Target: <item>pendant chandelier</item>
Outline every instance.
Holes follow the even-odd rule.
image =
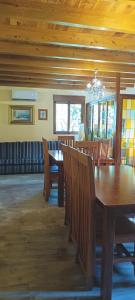
[[[94,77],[87,85],[87,90],[88,92],[91,96],[92,97],[96,100],[98,100],[98,99],[103,97],[105,94],[105,86],[102,85],[101,81],[97,79],[97,70],[95,70],[94,73]]]

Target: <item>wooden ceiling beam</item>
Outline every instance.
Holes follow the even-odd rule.
[[[50,79],[56,80],[69,81],[84,82],[88,81],[88,77],[83,77],[68,75],[70,76],[62,75],[46,74],[45,75],[43,74],[34,73],[36,74],[23,73],[25,74],[14,72],[15,73],[11,72],[1,72],[0,75],[0,77],[6,77],[10,78],[9,77],[13,78],[14,77],[18,78],[35,79],[35,78],[42,81],[42,80],[47,79],[52,80]]]
[[[46,79],[44,80],[39,80],[35,78],[36,79],[30,79],[24,78],[26,79],[18,78],[0,77],[0,82],[14,82],[22,84],[22,83],[24,84],[26,83],[30,85],[33,84],[40,84],[47,85],[45,84],[55,85],[59,85],[59,87],[64,85],[69,86],[79,87],[84,89],[85,91],[86,89],[86,83],[78,82],[74,82],[64,81],[66,82],[60,81]],[[105,85],[106,89],[111,88],[116,86],[116,82],[106,82]],[[133,87],[135,86],[131,83],[121,83],[121,88],[126,87]]]
[[[46,83],[32,82],[22,81],[24,82],[16,81],[8,80],[10,81],[4,80],[1,79],[0,81],[0,85],[3,86],[16,86],[31,87],[35,87],[50,88],[48,89],[53,88],[64,89],[79,90],[77,89],[85,91],[85,89],[84,85],[77,85],[71,84],[71,85],[56,83],[52,84],[54,83]],[[115,91],[115,86],[109,85],[108,85],[106,89],[106,91],[111,90]],[[125,86],[121,86],[121,89],[125,88]]]
[[[43,80],[35,78],[31,79],[28,78],[27,80],[27,78],[23,79],[24,78],[19,78],[15,77],[17,78],[9,77],[10,76],[4,77],[0,76],[0,81],[7,81],[5,80],[10,81],[20,82],[35,83],[40,83],[47,84],[45,83],[52,84],[68,85],[76,85],[76,86],[80,85],[85,86],[85,83],[83,82],[66,81],[58,81],[53,79],[49,80],[51,79],[41,79]]]
[[[39,45],[23,43],[18,43],[10,41],[4,42],[6,41],[0,41],[0,54],[8,54],[21,55],[33,57],[44,58],[44,57],[48,58],[71,59],[76,60],[97,61],[103,61],[115,63],[120,63],[128,64],[135,63],[135,53],[133,52],[114,51],[106,50],[89,49],[85,49],[70,47],[64,47],[48,45]]]
[[[45,80],[52,80],[59,81],[76,83],[78,82],[86,84],[94,78],[92,77],[86,77],[70,76],[63,75],[45,74],[40,74],[24,73],[2,71],[0,73],[0,78],[9,79],[9,78],[22,79],[23,81],[24,77],[26,80],[36,80],[41,82]],[[110,83],[114,83],[116,82],[116,78],[110,78],[98,76],[98,79],[102,81],[101,82],[105,84],[109,82]],[[126,84],[135,84],[135,77],[134,79],[130,79],[122,78],[121,81],[121,83]]]
[[[93,78],[95,69],[98,69],[98,77],[108,89],[116,86],[116,76],[118,72],[121,77],[121,89],[127,86],[134,87],[135,77],[135,2],[130,0],[114,0],[110,1],[100,0],[83,1],[69,0],[51,0],[51,5],[49,0],[28,0],[0,0],[0,80],[3,84],[10,83],[19,85],[34,86],[41,85],[49,87],[55,86],[70,89],[74,88],[85,89],[87,82]]]
[[[2,55],[0,57],[0,65],[17,65],[21,68],[26,65],[30,72],[30,67],[41,68],[52,68],[56,70],[60,68],[61,69],[73,69],[78,70],[93,71],[97,68],[100,73],[100,71],[107,72],[116,72],[131,73],[135,73],[135,65],[113,64],[111,63],[89,62],[83,61],[76,61],[58,60],[36,59],[30,59],[27,57],[22,57],[20,58],[12,56],[9,57]]]
[[[33,74],[51,74],[55,75],[72,76],[74,75],[78,77],[78,79],[81,75],[81,77],[85,77],[89,78],[89,77],[94,75],[93,71],[83,70],[67,69],[59,68],[57,69],[49,68],[31,67],[30,69],[25,66],[21,66],[21,67],[17,65],[6,65],[2,64],[4,65],[0,65],[0,71],[5,71],[5,70],[9,72],[21,72],[26,73],[26,75],[30,72]],[[110,73],[104,72],[100,72],[100,75],[104,77],[105,76],[109,77],[110,78],[114,78],[116,73],[114,72],[108,72]],[[131,75],[133,75],[132,73]]]
[[[1,2],[0,7],[0,17],[16,17],[20,16],[20,18],[35,20],[39,20],[41,22],[52,22],[56,24],[70,25],[79,27],[90,28],[99,28],[102,30],[107,29],[112,31],[132,33],[134,34],[135,22],[135,5],[134,1],[125,1],[124,0],[125,4],[120,11],[120,1],[117,5],[117,9],[114,10],[111,5],[109,10],[104,9],[104,1],[102,0],[103,6],[100,5],[100,9],[97,8],[97,6],[93,6],[93,9],[87,9],[89,8],[84,9],[67,5],[63,5],[62,3],[59,5],[54,4],[42,3],[41,9],[38,8],[31,5],[31,1],[28,1],[27,7],[24,7],[22,1],[18,1],[17,5],[12,3],[14,1],[8,1],[9,5],[3,1]],[[116,6],[116,0],[115,3]]]
[[[111,32],[103,31],[102,32],[98,30],[90,30],[82,32],[76,28],[69,28],[66,31],[60,28],[59,29],[52,29],[44,28],[32,30],[30,26],[26,28],[27,27],[15,25],[6,25],[0,24],[0,40],[9,40],[19,42],[24,42],[41,44],[45,44],[49,43],[57,45],[74,46],[81,46],[90,48],[101,49],[129,51],[135,51],[135,46],[134,35],[119,34],[115,34]]]
[[[46,84],[40,83],[36,83],[20,82],[8,81],[0,80],[0,86],[10,86],[21,87],[25,87],[44,88],[53,89],[76,90],[81,90],[85,91],[85,90],[84,86],[83,86],[77,85],[79,86],[71,85],[66,85],[54,84],[50,84],[44,83]],[[115,93],[116,88],[112,86],[108,86],[106,89],[107,93],[109,91]],[[125,89],[125,86],[122,86],[121,89]]]
[[[63,89],[67,90],[65,89],[76,90],[83,90],[84,92],[84,87],[79,85],[75,86],[77,85],[68,85],[64,84],[66,85],[57,84],[49,83],[51,84],[44,83],[34,82],[36,83],[24,82],[26,81],[22,82],[16,82],[11,80],[9,81],[0,80],[0,86],[13,86],[18,87],[16,86],[23,87],[28,87],[32,88],[30,87],[41,88],[46,88],[51,89],[49,88],[56,89]]]
[[[31,69],[25,66],[11,65],[6,65],[2,64],[4,65],[0,65],[0,72],[18,72],[27,76],[27,74],[31,74],[45,75],[64,76],[62,77],[68,76],[66,77],[72,76],[76,76],[79,80],[80,76],[82,78],[87,78],[89,81],[89,78],[93,77],[94,74],[93,71],[83,70],[79,70],[69,69],[71,70],[65,69],[60,69],[62,68],[57,69],[49,68],[31,67]],[[99,77],[108,78],[116,78],[116,72],[104,72],[100,71],[99,73]],[[135,77],[135,72],[134,74],[130,73],[121,73],[121,78],[130,79],[134,79]]]
[[[78,77],[89,77],[94,75],[93,71],[83,70],[79,70],[69,69],[71,70],[61,68],[57,69],[49,68],[31,67],[31,69],[27,68],[27,66],[21,66],[21,67],[17,65],[6,65],[2,64],[4,65],[0,65],[0,71],[17,72],[23,73],[40,74],[50,74],[57,75],[70,76],[74,75]],[[114,78],[116,77],[116,73],[114,72],[108,72],[110,73],[104,72],[100,72],[100,76],[105,77],[103,76],[107,76],[109,78]],[[128,76],[133,76],[133,74],[128,74]]]

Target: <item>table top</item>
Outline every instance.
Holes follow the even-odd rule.
[[[95,167],[95,182],[96,196],[100,203],[104,206],[114,208],[120,206],[134,208],[135,210],[135,168],[125,165],[118,166],[114,165],[116,166],[105,166]],[[62,164],[63,164],[63,154],[61,150],[51,150],[50,149],[49,154],[57,163]]]
[[[50,150],[48,151],[50,156],[58,163],[63,163],[63,154],[61,150]]]
[[[110,207],[112,208],[120,206],[127,207],[129,206],[135,208],[135,168],[134,168],[130,166],[120,165],[122,166],[111,166],[95,167],[95,186],[97,199],[99,199],[101,204],[104,206]]]

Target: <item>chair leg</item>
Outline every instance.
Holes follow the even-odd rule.
[[[45,181],[44,179],[44,184],[43,191],[43,195],[45,198]]]
[[[50,193],[50,189],[47,189],[45,192],[45,201],[48,202],[49,200]]]
[[[133,256],[135,260],[135,243],[134,241],[134,245]],[[134,272],[134,276],[135,274],[135,261],[133,264]]]
[[[71,225],[69,228],[69,232],[68,241],[71,242],[72,242],[71,231]]]
[[[50,194],[50,182],[46,182],[48,181],[46,179],[44,190],[44,197],[46,202],[48,202]]]

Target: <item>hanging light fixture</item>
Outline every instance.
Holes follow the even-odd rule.
[[[93,79],[87,84],[87,90],[92,97],[96,100],[97,100],[102,97],[104,96],[105,92],[105,86],[102,85],[101,81],[97,79],[97,72],[99,71],[95,70],[94,73],[95,74]]]

